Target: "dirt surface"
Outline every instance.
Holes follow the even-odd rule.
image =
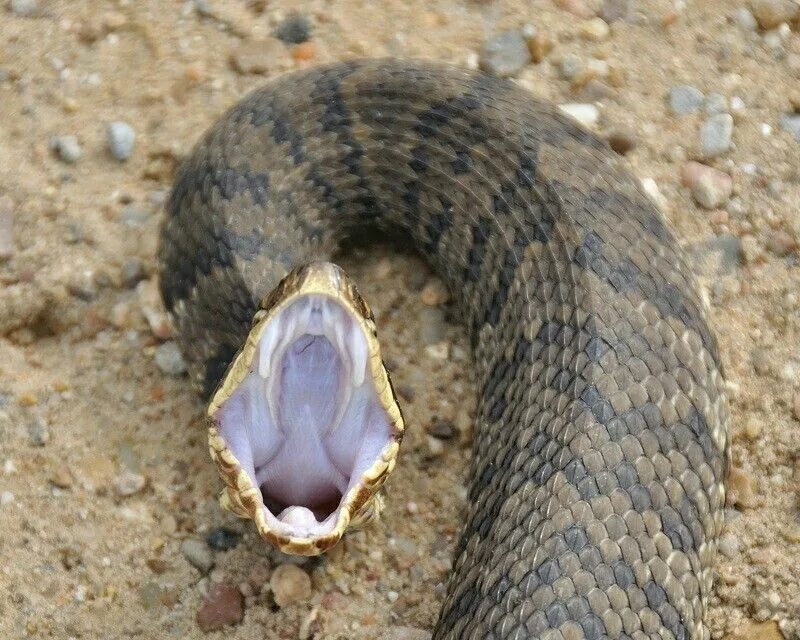
[[[292,561],[267,549],[248,524],[222,512],[214,500],[220,485],[208,457],[200,406],[182,375],[155,295],[154,254],[163,201],[176,163],[217,115],[265,78],[297,67],[365,55],[417,56],[476,66],[485,40],[506,29],[523,30],[538,58],[513,74],[525,87],[558,103],[593,103],[600,113],[595,129],[626,148],[632,171],[649,184],[694,260],[710,303],[731,388],[734,469],[715,589],[708,618],[713,638],[800,638],[800,518],[798,510],[800,419],[800,140],[791,133],[791,114],[800,110],[800,25],[757,27],[743,0],[541,1],[338,0],[305,2],[198,0],[194,2],[15,0],[0,7],[0,638],[426,638],[435,621],[464,504],[474,390],[465,335],[422,261],[386,247],[350,253],[342,261],[376,309],[379,329],[411,430],[390,487],[385,517],[320,559]],[[709,109],[733,115],[732,148],[705,162],[732,177],[732,194],[722,173],[693,188],[699,202],[712,191],[711,209],[699,207],[680,177],[700,154],[697,138]],[[137,134],[131,159],[118,161],[107,150],[106,125],[124,120]],[[714,97],[681,118],[670,113],[668,92],[683,83]],[[275,28],[295,10],[309,21],[312,39],[303,44],[285,44],[274,37]],[[771,21],[769,3],[753,3],[764,25]],[[600,10],[612,28],[590,20]],[[301,571],[276,567],[298,561]]]

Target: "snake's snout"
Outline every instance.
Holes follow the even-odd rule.
[[[262,536],[286,552],[313,555],[337,543],[349,525],[376,511],[376,495],[394,465],[404,425],[382,361],[371,312],[341,269],[328,263],[315,263],[292,271],[263,303],[244,348],[234,361],[209,406],[211,451],[226,486],[221,504],[239,515],[254,519]]]

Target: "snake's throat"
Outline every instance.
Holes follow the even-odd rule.
[[[374,333],[346,298],[318,293],[313,288],[290,297],[255,325],[247,344],[227,375],[224,393],[212,402],[212,454],[228,487],[222,504],[240,515],[254,518],[263,536],[287,552],[315,554],[335,543],[353,520],[362,518],[375,494],[394,465],[398,442],[398,414],[393,394],[386,395],[388,383]]]

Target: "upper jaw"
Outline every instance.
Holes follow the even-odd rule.
[[[378,511],[378,491],[394,467],[405,426],[382,360],[371,313],[341,269],[328,263],[316,263],[290,273],[263,302],[244,347],[234,360],[208,406],[210,453],[226,486],[219,500],[224,508],[254,521],[262,537],[288,554],[317,555],[336,543],[346,530]],[[297,483],[309,479],[301,474],[322,473],[318,467],[326,461],[306,452],[296,461],[281,460],[279,456],[265,462],[236,428],[248,420],[231,419],[235,403],[246,404],[242,399],[249,395],[253,406],[261,406],[259,424],[286,439],[298,435],[296,406],[305,402],[324,408],[314,414],[319,443],[333,464],[345,465],[350,477],[338,482],[339,506],[320,520],[304,505],[284,504],[282,510],[275,514],[264,503],[271,489],[288,481],[287,492],[293,493]],[[326,403],[305,395],[302,386],[286,384],[288,365],[317,366],[303,363],[298,340],[320,343],[326,341],[336,352],[337,388],[323,386],[335,400],[336,410],[329,413]],[[370,419],[363,437],[356,435],[359,416]],[[359,451],[347,462],[346,450],[352,443]],[[337,448],[339,433],[350,439]],[[358,413],[353,407],[366,406],[372,411]],[[294,442],[307,444],[305,437]]]

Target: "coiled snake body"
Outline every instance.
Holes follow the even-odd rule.
[[[214,390],[246,338],[259,302],[293,266],[329,257],[341,239],[365,224],[402,231],[455,292],[471,336],[480,395],[469,488],[469,513],[457,547],[446,597],[434,638],[708,638],[703,620],[712,581],[711,568],[721,527],[728,453],[726,399],[715,339],[708,327],[689,268],[659,213],[604,142],[508,81],[432,63],[364,60],[288,74],[243,98],[210,130],[181,169],[169,203],[160,252],[163,298],[176,320],[192,377],[207,396]]]

